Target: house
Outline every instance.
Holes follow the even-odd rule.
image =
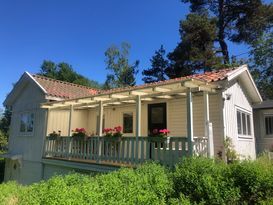
[[[263,101],[263,102],[254,106],[253,109],[254,120],[255,132],[257,152],[259,154],[266,150],[268,150],[272,151],[273,147],[273,100],[266,100],[268,101]]]
[[[128,166],[133,167],[147,160],[155,160],[172,167],[180,157],[194,155],[205,155],[211,157],[223,156],[224,138],[231,137],[236,151],[243,157],[249,157],[253,159],[256,157],[252,106],[263,102],[246,65],[235,68],[216,71],[131,87],[108,90],[97,90],[36,75],[25,72],[5,100],[4,105],[12,107],[12,120],[10,129],[9,152],[5,155],[6,159],[5,180],[16,180],[24,184],[46,179],[56,173],[66,173],[72,170],[100,172],[115,170],[122,166]],[[123,138],[104,137],[103,128],[112,128],[120,125],[123,129]],[[88,138],[71,137],[75,128],[85,128]],[[168,137],[156,137],[154,132],[166,128],[171,131]],[[60,136],[55,135],[60,132]]]

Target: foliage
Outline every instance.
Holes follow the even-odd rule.
[[[47,205],[56,204],[60,205],[65,204],[77,204],[81,205],[90,204],[165,204],[168,196],[172,193],[172,185],[165,169],[159,165],[153,163],[146,164],[136,169],[123,169],[109,174],[99,175],[93,177],[77,174],[72,174],[64,176],[56,176],[48,180],[23,188],[12,183],[0,185],[0,196],[1,202],[14,198],[21,204],[25,205],[40,204]]]
[[[225,156],[226,156],[227,163],[231,163],[239,159],[239,156],[234,148],[234,146],[232,142],[232,138],[228,137],[226,137],[224,141]]]
[[[101,88],[101,86],[97,81],[91,80],[79,74],[74,70],[72,66],[64,62],[59,63],[57,64],[51,61],[45,60],[44,60],[42,66],[41,64],[41,69],[39,73],[37,74],[41,75],[58,80],[64,81],[72,83],[90,87],[95,88]]]
[[[129,62],[129,57],[130,45],[126,42],[122,43],[120,48],[114,45],[108,48],[105,53],[106,60],[105,61],[106,65],[106,69],[110,71],[110,72],[107,76],[104,86],[106,89],[122,87],[130,86],[134,86],[136,82],[135,77],[138,72],[138,68],[139,62],[138,60],[131,64]]]
[[[240,163],[236,163],[231,165],[231,173],[234,180],[234,185],[240,189],[241,201],[247,204],[256,204],[267,199],[273,198],[273,166],[271,162],[264,158],[254,161],[244,161]]]
[[[183,76],[190,75],[198,71],[207,71],[221,67],[221,58],[216,55],[216,48],[214,47],[214,43],[216,36],[216,23],[214,19],[210,19],[207,14],[198,15],[200,14],[189,14],[185,20],[180,22],[180,33],[181,41],[174,50],[174,51],[168,54],[168,58],[170,59],[170,65],[166,71],[167,75],[171,78],[179,77]]]
[[[159,81],[163,81],[167,79],[166,72],[167,67],[168,69],[169,63],[168,59],[166,59],[166,52],[162,44],[161,47],[157,50],[156,50],[154,55],[150,60],[151,64],[151,68],[145,69],[143,70],[142,75],[145,76],[141,79],[146,83],[150,83]]]
[[[86,136],[86,132],[85,128],[77,128],[74,130],[72,130],[73,134],[72,132],[72,137],[76,137],[83,138]]]
[[[105,133],[105,137],[113,137],[117,138],[122,137],[123,133],[122,135],[122,128],[121,126],[117,126],[113,128],[104,128],[103,131],[104,135]]]
[[[4,152],[7,148],[8,142],[7,141],[7,137],[0,129],[0,154],[3,150]]]
[[[184,158],[177,165],[174,170],[167,170],[162,166],[155,163],[147,163],[135,169],[124,168],[111,173],[92,176],[72,173],[64,176],[56,176],[48,180],[27,186],[21,186],[12,182],[5,183],[0,185],[0,204],[11,204],[30,205],[43,204],[43,205],[52,204],[112,204],[195,204],[271,204],[273,197],[273,165],[265,154],[254,161],[245,161],[227,164],[210,159],[198,157],[192,158]]]
[[[0,129],[4,135],[8,138],[8,133],[11,120],[11,113],[12,115],[11,109],[10,109],[6,107],[3,114],[2,115],[0,121]]]
[[[238,43],[245,43],[249,44],[251,43],[262,35],[262,33],[272,26],[273,20],[273,8],[272,4],[265,4],[260,0],[244,1],[246,0],[217,0],[213,1],[207,0],[181,0],[185,3],[190,3],[191,12],[201,15],[209,12],[211,18],[216,19],[217,31],[217,38],[215,39],[219,44],[221,48],[221,52],[224,58],[224,61],[227,65],[229,62],[229,56],[228,47],[226,41],[227,40]]]
[[[264,100],[265,99],[273,99],[273,92],[272,88],[273,80],[273,33],[267,33],[269,34],[265,34],[255,41],[254,41],[252,45],[251,56],[251,67],[252,74],[261,94]]]
[[[230,175],[228,166],[225,164],[220,162],[216,164],[213,160],[204,158],[185,158],[177,165],[173,174],[173,178],[175,194],[174,196],[177,198],[182,194],[183,194],[189,198],[191,202],[197,203],[210,204],[233,204],[239,201],[239,195],[238,188],[234,187],[234,184],[232,179],[228,177]]]

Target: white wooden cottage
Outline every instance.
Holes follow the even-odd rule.
[[[5,155],[6,161],[5,180],[16,180],[24,184],[35,182],[49,177],[56,173],[66,173],[72,170],[81,171],[111,171],[123,166],[135,166],[148,160],[155,160],[167,165],[173,165],[179,158],[195,154],[215,157],[223,155],[223,142],[227,136],[232,138],[235,150],[243,157],[256,158],[252,105],[261,103],[262,99],[248,70],[247,66],[243,65],[237,68],[215,71],[149,84],[125,88],[102,91],[51,79],[25,72],[5,100],[4,105],[12,107],[12,120],[10,129],[9,152]],[[112,128],[116,126],[122,126],[123,137],[116,139],[104,137],[103,128]],[[167,137],[159,138],[152,136],[155,129],[166,129],[171,130]],[[82,138],[71,137],[75,128],[84,128],[88,137]],[[61,135],[56,137],[51,133],[58,133]]]

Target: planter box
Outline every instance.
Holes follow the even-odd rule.
[[[122,138],[123,137],[104,137],[105,142],[106,141],[113,142],[121,142]]]
[[[151,142],[155,142],[162,143],[167,141],[167,137],[148,137],[148,141]]]

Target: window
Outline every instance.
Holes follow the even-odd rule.
[[[123,133],[133,133],[133,113],[124,113],[123,116]]]
[[[265,123],[266,135],[273,135],[273,116],[265,116]]]
[[[32,113],[23,113],[25,114],[21,114],[20,119],[20,132],[23,133],[32,133],[33,131],[34,125],[33,127],[34,123],[34,114]]]
[[[237,130],[239,135],[242,136],[251,136],[251,118],[249,113],[239,110],[237,110]]]

